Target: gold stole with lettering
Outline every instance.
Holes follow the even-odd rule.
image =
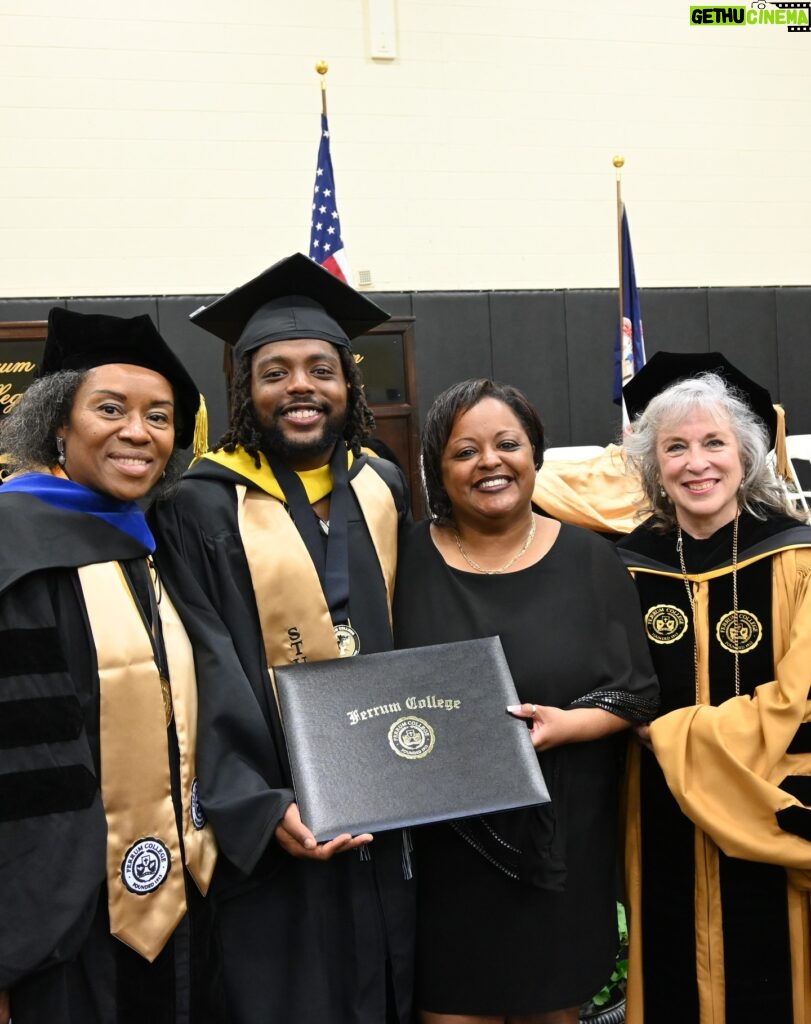
[[[159,674],[147,628],[118,562],[108,562],[79,567],[78,572],[97,655],[100,692],[101,795],[107,821],[107,882],[111,933],[151,962],[158,956],[187,909],[180,842],[171,790],[166,707]],[[205,822],[197,802],[195,771],[197,699],[193,657],[189,640],[165,589],[160,600],[160,615],[170,679],[171,697],[179,750],[182,798],[182,837],[186,866],[203,895],[207,892],[217,856],[213,832]]]
[[[319,661],[338,657],[338,648],[327,603],[315,568],[300,534],[281,501],[264,492],[236,485],[240,534],[252,580],[268,666],[303,661]],[[391,491],[383,480],[369,465],[364,465],[350,482],[361,508],[384,578],[390,617],[397,555],[398,513]]]

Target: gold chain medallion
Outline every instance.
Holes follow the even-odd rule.
[[[647,636],[652,642],[663,645],[668,645],[674,643],[683,637],[687,630],[688,624],[688,619],[685,613],[676,606],[661,604],[650,607],[645,615],[644,623]]]
[[[719,619],[716,628],[716,636],[718,641],[723,648],[733,654],[747,653],[756,648],[762,638],[763,632],[761,624],[756,615],[743,609],[729,611]]]

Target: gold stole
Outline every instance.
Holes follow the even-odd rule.
[[[100,692],[101,795],[107,821],[107,881],[111,933],[151,962],[157,957],[186,911],[183,861],[171,788],[166,712],[160,677],[148,631],[118,562],[108,562],[79,567],[78,572],[97,655]],[[182,835],[186,864],[200,891],[206,894],[216,859],[216,846],[210,826],[206,825],[197,802],[195,771],[197,698],[192,647],[165,589],[161,595],[160,614],[170,677],[171,693],[179,749],[182,798]]]
[[[303,540],[282,502],[264,492],[237,485],[238,523],[252,581],[268,666],[304,661],[319,661],[338,657],[338,648],[327,603],[315,568]],[[365,465],[350,482],[359,503],[376,552],[385,583],[390,618],[397,556],[398,513],[389,487],[370,466]]]

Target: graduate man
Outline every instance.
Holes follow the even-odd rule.
[[[361,451],[372,424],[350,340],[389,318],[379,307],[298,253],[192,315],[192,321],[235,347],[230,427],[217,446],[185,476],[177,500],[158,509],[156,525],[162,557],[180,583],[173,595],[188,626],[198,660],[216,659],[228,668],[214,685],[201,686],[199,777],[201,804],[212,823],[224,856],[213,885],[230,1022],[294,1021],[298,1024],[407,1024],[411,1017],[414,898],[406,833],[338,837],[320,845],[300,818],[293,794],[283,733],[273,689],[272,666],[382,651],[392,648],[390,613],[399,530],[408,517],[407,486],[399,468]]]

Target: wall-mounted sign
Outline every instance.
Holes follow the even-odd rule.
[[[17,405],[26,389],[33,379],[40,362],[47,333],[47,321],[28,321],[26,322],[0,322],[0,438],[4,419]],[[0,439],[0,451],[3,443]],[[0,453],[0,465],[3,457]]]

